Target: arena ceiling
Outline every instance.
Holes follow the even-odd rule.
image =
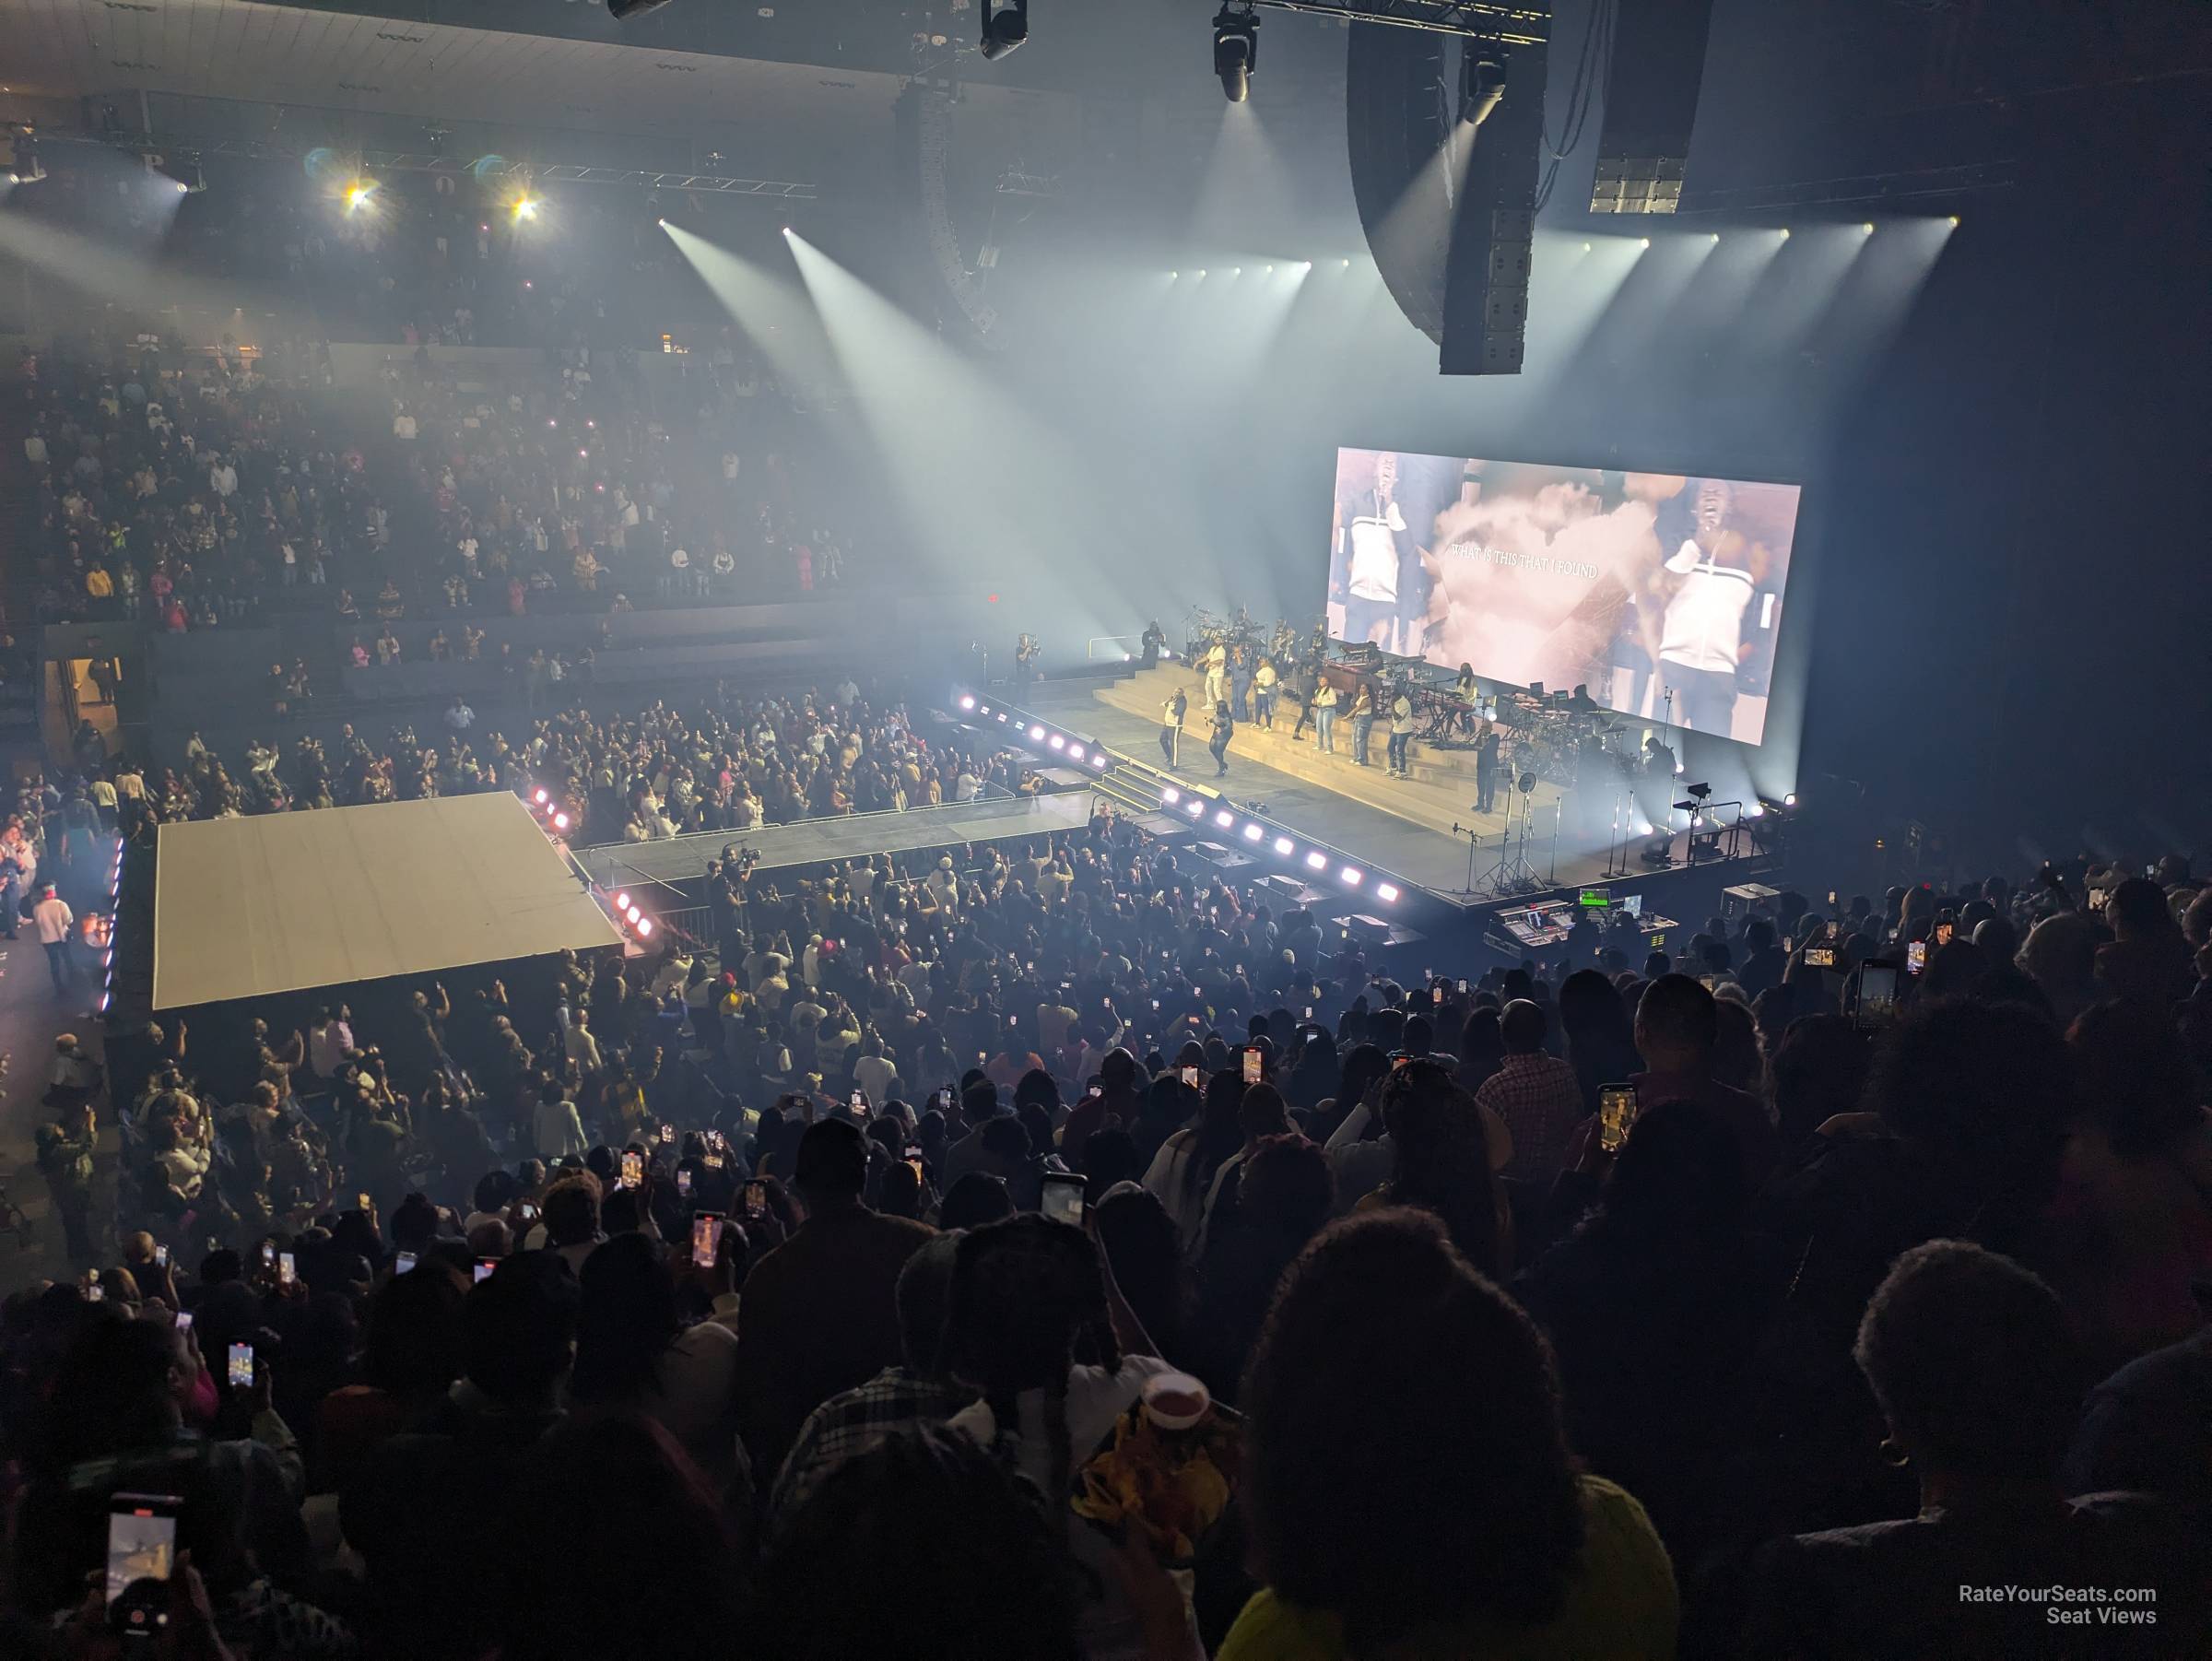
[[[421,120],[633,134],[709,135],[719,126],[842,123],[865,126],[887,120],[900,80],[890,74],[440,24],[235,0],[0,0],[0,81],[11,100],[37,101],[142,92],[252,103],[295,105]]]

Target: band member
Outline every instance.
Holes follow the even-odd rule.
[[[1161,654],[1166,645],[1166,637],[1159,622],[1154,618],[1148,624],[1142,636],[1141,644],[1141,668],[1147,670],[1157,667]]]
[[[1177,764],[1180,734],[1185,724],[1189,704],[1185,689],[1179,686],[1164,705],[1161,728],[1159,737],[1159,744],[1171,768]]]
[[[1026,706],[1030,687],[1038,677],[1039,643],[1033,635],[1023,633],[1018,637],[1015,658],[1016,703]]]
[[[1312,692],[1308,707],[1316,724],[1317,748],[1321,753],[1335,754],[1334,735],[1338,710],[1339,695],[1334,685],[1324,680]]]
[[[1301,736],[1307,725],[1315,721],[1316,675],[1312,666],[1304,657],[1293,655],[1286,660],[1288,666],[1283,678],[1288,693],[1300,704],[1300,713],[1290,736],[1293,741]]]
[[[1655,842],[1661,845],[1671,839],[1677,769],[1677,755],[1655,732],[1646,736],[1636,796],[1641,811],[1654,828]]]
[[[1376,716],[1375,701],[1371,684],[1362,678],[1350,711],[1353,728],[1355,763],[1362,768],[1369,764],[1369,742]]]
[[[1500,754],[1500,739],[1499,730],[1493,722],[1484,719],[1479,722],[1475,746],[1477,790],[1477,812],[1489,814],[1494,808]]]
[[[1389,770],[1394,776],[1410,778],[1407,752],[1415,726],[1412,702],[1407,686],[1402,681],[1395,691],[1390,706],[1391,728],[1388,748]]]

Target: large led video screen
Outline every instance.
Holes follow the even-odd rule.
[[[1330,634],[1512,686],[1577,690],[1606,710],[1757,745],[1764,736],[1776,646],[1792,561],[1798,486],[1344,448],[1338,452],[1327,601]]]

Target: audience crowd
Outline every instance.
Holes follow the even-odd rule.
[[[829,436],[790,408],[728,343],[650,383],[634,354],[575,348],[550,353],[535,371],[454,367],[395,349],[374,388],[335,386],[320,348],[248,351],[228,335],[215,350],[186,350],[157,335],[102,332],[26,359],[33,400],[18,417],[25,456],[41,489],[36,561],[45,619],[147,622],[172,633],[301,613],[357,630],[355,664],[396,662],[395,653],[368,643],[399,618],[467,618],[799,598],[846,582],[845,535],[822,528],[864,510],[834,487]]]
[[[586,841],[727,833],[704,872],[704,921],[632,948],[214,1013],[57,1043],[37,1079],[36,1165],[74,1274],[0,1301],[0,1655],[251,1661],[650,1661],[700,1656],[1010,1661],[1838,1661],[2212,1655],[2212,892],[2181,861],[1772,900],[1663,950],[1586,922],[1541,961],[1406,971],[1333,922],[1201,868],[1103,807],[1071,835],[760,872],[741,840],[754,827],[1040,788],[1018,760],[924,735],[901,703],[857,686],[593,711],[589,651],[512,658],[532,717],[511,741],[455,698],[433,733],[253,743],[229,764],[196,736],[159,776],[81,725],[70,771],[24,779],[0,836],[0,921],[44,932],[98,909],[114,847],[164,821],[494,788],[548,793]],[[796,596],[844,579],[822,435],[724,334],[663,376],[584,258],[560,270],[436,181],[405,215],[182,218],[189,257],[265,263],[394,353],[375,391],[342,392],[320,350],[184,352],[151,335],[35,356],[20,426],[48,618],[194,629],[326,615],[348,670],[401,664],[399,620],[441,618],[428,655],[479,658],[483,616]],[[618,215],[580,247],[635,277],[673,268],[644,217]],[[540,347],[541,371],[463,379],[414,344]],[[271,666],[271,717],[315,697],[318,664]],[[173,1515],[173,1551],[126,1543]]]
[[[114,1491],[178,1496],[185,1559],[155,1600],[177,1653],[262,1656],[1466,1657],[2201,1655],[2209,1646],[2212,1375],[2203,1301],[2212,1263],[2212,894],[2173,861],[2147,877],[2087,866],[1814,907],[1794,893],[1640,960],[1589,938],[1542,963],[1400,981],[1354,937],[1209,876],[1104,810],[1064,841],[858,861],[771,882],[731,846],[709,866],[710,925],[649,956],[565,958],[530,986],[466,977],[207,1034],[181,1022],[56,1057],[40,1160],[85,1278],[19,1291],[0,1309],[0,1418],[9,1479],[8,1654],[83,1655],[103,1643],[102,1531]],[[1094,1522],[1100,1453],[1176,1443],[1195,1392],[1242,1450],[1210,1478],[1128,1479],[1145,1526]],[[100,1119],[115,1119],[121,1159],[95,1158]]]
[[[184,743],[181,767],[151,770],[129,757],[110,757],[97,733],[80,746],[81,771],[49,787],[57,804],[125,836],[147,835],[160,822],[512,789],[550,792],[548,805],[569,814],[571,842],[655,840],[698,831],[741,831],[806,819],[1040,793],[1045,783],[1018,752],[982,748],[948,731],[935,739],[916,729],[904,703],[872,704],[850,677],[831,687],[777,696],[741,696],[726,686],[688,713],[659,701],[634,713],[594,715],[582,703],[535,720],[517,740],[475,727],[474,711],[455,698],[438,729],[422,735],[409,723],[392,728],[380,747],[344,724],[334,748],[304,734],[278,746],[257,738],[228,763],[194,733]],[[41,821],[27,811],[24,819],[35,842]]]

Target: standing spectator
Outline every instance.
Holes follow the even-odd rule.
[[[902,1357],[895,1290],[900,1269],[934,1231],[917,1221],[877,1214],[863,1202],[868,1159],[861,1131],[845,1120],[819,1120],[799,1138],[794,1178],[806,1217],[795,1233],[755,1265],[745,1285],[737,1372],[744,1435],[755,1471],[778,1471],[807,1415],[835,1394],[856,1387]]]
[[[1741,1146],[1747,1182],[1755,1192],[1773,1171],[1779,1157],[1779,1139],[1763,1103],[1757,1097],[1722,1083],[1715,1076],[1714,1056],[1721,1033],[1714,995],[1695,979],[1679,973],[1664,975],[1647,987],[1638,1006],[1634,1028],[1636,1045],[1647,1070],[1635,1078],[1640,1113],[1677,1101],[1697,1101],[1731,1128]]]
[[[1574,1127],[1586,1114],[1574,1067],[1544,1051],[1549,1023],[1543,1005],[1519,997],[1507,1004],[1500,1019],[1504,1055],[1500,1071],[1482,1084],[1474,1095],[1477,1105],[1499,1115],[1512,1135],[1512,1156],[1503,1173],[1520,1180],[1548,1184],[1563,1167]]]
[[[41,889],[41,899],[32,910],[32,918],[46,956],[53,986],[56,992],[66,995],[74,983],[74,970],[69,956],[75,915],[70,907],[58,897],[54,884],[48,882]]]
[[[837,1466],[906,1429],[943,1422],[974,1399],[974,1393],[952,1380],[941,1368],[944,1332],[959,1230],[928,1239],[908,1260],[896,1281],[895,1299],[900,1330],[901,1360],[857,1387],[831,1396],[807,1417],[776,1479],[768,1514],[771,1533],[789,1520]]]
[[[90,1264],[98,1255],[88,1226],[92,1197],[97,1123],[90,1101],[80,1101],[61,1119],[41,1125],[35,1136],[37,1164],[46,1182],[64,1231],[66,1253],[72,1264]]]

